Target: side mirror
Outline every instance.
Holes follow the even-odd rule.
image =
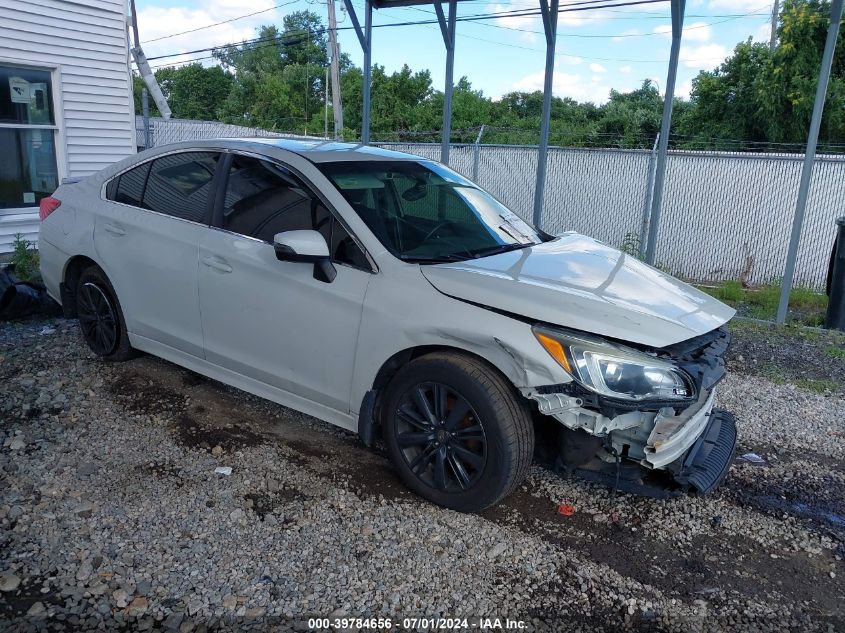
[[[274,236],[274,251],[278,260],[305,263],[312,263],[314,267],[314,278],[325,283],[331,283],[336,278],[337,272],[331,261],[328,246],[325,239],[317,230],[294,230],[279,233]]]

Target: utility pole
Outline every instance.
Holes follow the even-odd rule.
[[[134,40],[134,46],[130,51],[138,69],[140,74],[163,118],[166,119],[171,119],[171,111],[142,49],[139,38],[135,0],[130,0],[130,5],[131,17]]]
[[[334,135],[336,139],[341,138],[343,127],[343,114],[340,85],[339,68],[339,47],[337,39],[337,27],[334,0],[327,0],[328,15],[329,23],[329,34],[331,54],[331,82],[332,104],[334,123]]]
[[[325,74],[324,87],[324,138],[328,139],[328,88],[329,70],[327,66]]]
[[[778,21],[779,13],[779,0],[774,0],[774,1],[771,19],[771,26],[770,41],[769,46],[772,51],[776,48],[777,30]]]

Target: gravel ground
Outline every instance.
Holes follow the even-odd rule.
[[[383,455],[361,448],[354,435],[229,388],[147,355],[125,364],[101,363],[86,350],[74,322],[57,319],[0,324],[0,630],[176,630],[307,629],[307,616],[405,617],[511,617],[532,630],[765,631],[845,630],[845,500],[845,398],[732,372],[720,389],[719,404],[737,413],[743,453],[752,450],[765,458],[765,465],[737,461],[723,487],[711,496],[656,500],[619,494],[535,467],[522,489],[483,515],[463,515],[433,506],[406,492]],[[572,517],[556,514],[561,502],[576,506]],[[220,466],[232,468],[231,475],[214,474]]]
[[[777,327],[759,322],[737,320],[732,323],[734,338],[728,357],[732,370],[764,376],[779,382],[797,382],[818,392],[830,391],[835,392],[845,392],[845,337],[842,333],[808,328]]]

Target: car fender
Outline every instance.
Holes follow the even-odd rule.
[[[363,308],[363,315],[358,341],[350,404],[350,411],[358,414],[365,396],[376,385],[376,380],[386,363],[404,352],[425,348],[458,350],[483,358],[497,369],[518,389],[534,386],[568,383],[573,379],[547,353],[533,335],[530,324],[476,305],[446,296],[429,284],[421,274],[418,266],[403,265],[391,269],[389,274],[377,274],[368,286]]]

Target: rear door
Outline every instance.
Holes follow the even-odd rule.
[[[360,246],[322,200],[302,178],[283,165],[254,156],[233,154],[214,228],[205,233],[200,245],[199,288],[206,357],[209,361],[343,413],[348,412],[355,351],[365,291],[373,272]],[[275,233],[303,229],[317,229],[327,240],[338,275],[331,284],[314,279],[313,264],[277,261],[272,243]]]
[[[209,230],[213,184],[220,151],[184,151],[161,156],[120,174],[107,184],[108,212],[96,216],[94,233],[94,244],[102,266],[115,288],[131,334],[149,339],[198,357],[204,356],[199,306],[197,272],[199,243],[202,233]]]

